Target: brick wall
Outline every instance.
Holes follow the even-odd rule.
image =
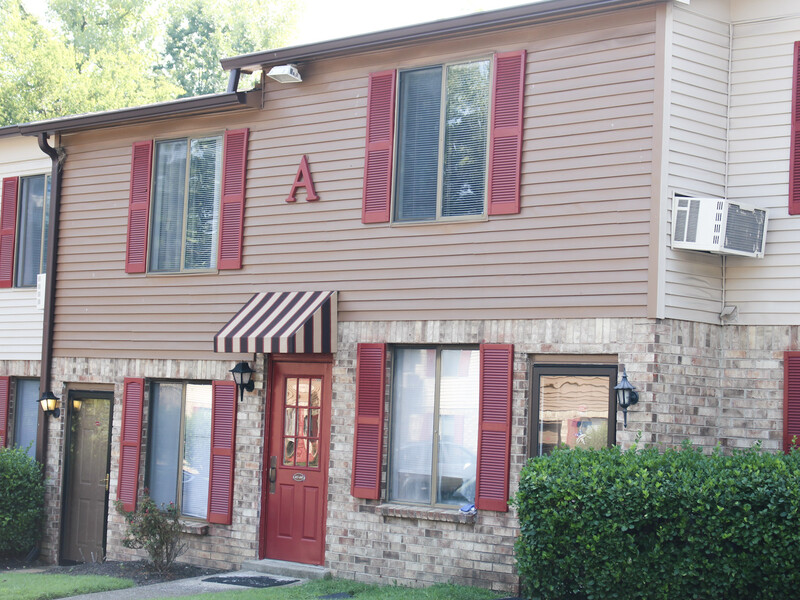
[[[261,491],[260,486],[264,413],[263,362],[255,365],[256,391],[247,394],[237,407],[237,447],[234,477],[235,485],[233,518],[231,525],[208,524],[208,535],[188,534],[183,535],[189,549],[178,561],[225,569],[237,567],[244,560],[257,558]],[[92,390],[96,384],[114,384],[114,398],[112,420],[109,499],[112,505],[108,510],[107,558],[111,560],[125,560],[135,556],[143,556],[143,552],[124,548],[121,543],[125,525],[122,517],[112,506],[117,496],[123,387],[124,377],[141,377],[157,379],[202,380],[230,380],[231,360],[209,361],[131,360],[57,358],[53,366],[53,389],[56,395],[66,397],[69,389]],[[62,500],[61,487],[64,466],[60,450],[64,445],[64,431],[66,420],[64,411],[61,418],[50,425],[46,471],[46,497],[47,515],[42,557],[53,562],[58,560],[61,526],[59,512]],[[147,455],[148,394],[144,408],[139,486],[140,495],[144,487]]]
[[[357,343],[382,342],[393,344],[447,344],[514,343],[512,447],[510,480],[512,495],[527,456],[530,392],[529,375],[532,358],[599,355],[626,369],[630,380],[642,392],[639,404],[631,408],[625,431],[617,414],[617,442],[627,447],[639,436],[642,442],[673,446],[686,439],[704,447],[748,447],[758,440],[771,451],[781,447],[783,390],[783,351],[798,347],[798,327],[718,326],[671,320],[633,319],[557,319],[530,321],[339,322],[339,352],[334,356],[326,549],[326,565],[339,577],[419,586],[442,581],[481,585],[512,593],[517,587],[513,556],[517,522],[513,509],[506,513],[481,511],[472,519],[437,509],[412,508],[353,498],[350,494]],[[179,560],[227,569],[257,556],[261,507],[261,474],[264,433],[264,359],[257,362],[257,389],[238,405],[233,523],[229,526],[210,525],[208,536],[186,535],[190,551]],[[232,361],[107,360],[58,358],[53,365],[53,389],[59,397],[77,386],[88,389],[97,384],[114,384],[110,495],[116,498],[123,377],[200,380],[228,379]],[[44,556],[56,561],[59,540],[64,416],[50,424],[48,458],[46,467],[48,514]],[[120,545],[124,523],[112,508],[108,521],[108,559],[129,559],[133,553]],[[142,453],[140,485],[144,486],[146,452]],[[385,499],[386,467],[384,463],[383,495]]]

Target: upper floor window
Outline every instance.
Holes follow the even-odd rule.
[[[2,195],[2,206],[0,206],[0,287],[35,287],[37,283],[37,276],[46,271],[47,239],[47,231],[49,220],[50,177],[45,175],[3,178]]]
[[[198,272],[241,268],[247,157],[249,133],[247,129],[227,130],[223,135],[200,136],[157,141],[147,140],[134,143],[132,149],[125,269],[126,273],[157,273]]]
[[[156,141],[150,240],[150,258],[149,271],[154,272],[175,272],[197,270],[208,270],[216,268],[218,239],[222,162],[222,136]]]
[[[478,216],[485,214],[487,148],[490,96],[490,60],[482,60],[399,72],[397,155],[395,191],[394,220],[398,222],[425,221],[454,217]]]
[[[49,220],[50,177],[43,175],[20,178],[18,246],[15,283],[16,287],[36,287],[38,274],[46,272],[47,237],[47,231]]]
[[[417,69],[383,71],[370,74],[368,86],[362,216],[362,223],[409,222],[427,222],[519,213],[526,61],[525,50],[495,54],[491,59],[475,60]]]

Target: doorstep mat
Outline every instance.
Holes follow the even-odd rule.
[[[266,576],[216,576],[203,579],[204,582],[218,583],[255,588],[267,588],[285,585],[299,581],[298,579],[284,578],[277,578]]]

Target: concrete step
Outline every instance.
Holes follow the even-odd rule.
[[[240,570],[247,571],[255,571],[268,574],[305,579],[326,579],[331,577],[331,571],[321,566],[270,559],[243,561]]]

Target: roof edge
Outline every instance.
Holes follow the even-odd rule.
[[[268,65],[347,55],[379,49],[398,47],[420,41],[429,41],[466,33],[477,33],[507,27],[517,27],[571,17],[584,16],[610,10],[643,6],[667,2],[670,0],[549,0],[542,2],[483,12],[337,39],[253,53],[222,59],[221,64],[224,70],[240,69],[245,71],[256,70]]]
[[[37,135],[41,133],[49,134],[114,126],[147,120],[152,121],[187,114],[203,114],[231,108],[246,108],[255,106],[253,91],[249,92],[230,92],[200,96],[146,105],[66,117],[23,124],[15,126],[21,135]],[[260,89],[256,91],[260,96]]]
[[[0,127],[0,138],[13,136],[16,135],[20,135],[19,129],[18,125],[11,125],[7,126]]]

